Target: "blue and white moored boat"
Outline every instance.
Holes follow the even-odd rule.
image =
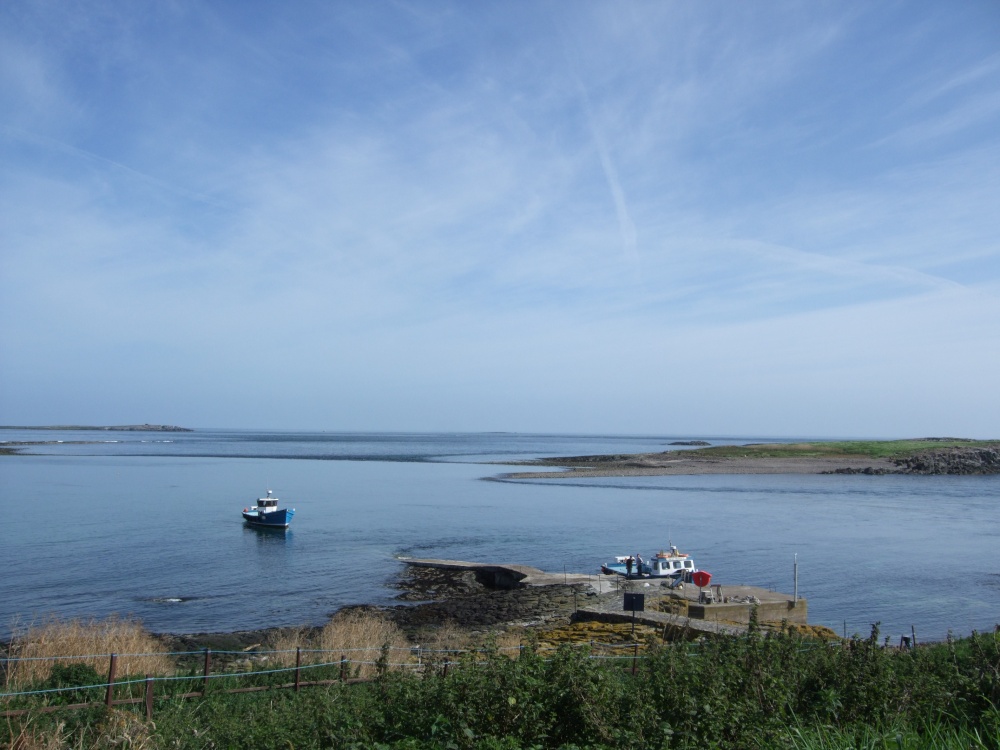
[[[283,529],[288,527],[295,513],[295,509],[278,508],[278,499],[274,498],[271,490],[267,490],[267,496],[257,500],[257,504],[243,510],[243,517],[246,522],[254,526]]]

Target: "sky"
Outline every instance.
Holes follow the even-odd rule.
[[[996,0],[743,2],[545,0],[348,2],[9,0],[0,4],[0,425],[147,423],[239,428],[847,437],[1000,436],[1000,4]]]

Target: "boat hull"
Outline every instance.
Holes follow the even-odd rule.
[[[249,524],[254,526],[272,528],[288,528],[295,511],[292,509],[280,509],[280,510],[264,513],[256,511],[244,511],[242,515],[245,521]]]
[[[629,573],[625,565],[612,563],[601,565],[601,571],[606,575],[617,575],[631,579],[650,579],[673,580],[682,580],[689,583],[691,576],[694,571],[690,569],[680,569],[666,573],[658,573],[650,570],[649,566],[644,565],[641,571],[637,571],[633,568]]]

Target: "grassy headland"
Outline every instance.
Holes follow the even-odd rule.
[[[901,458],[925,451],[952,448],[994,448],[1000,445],[1000,441],[990,441],[955,438],[920,438],[916,439],[838,441],[826,442],[822,441],[801,443],[765,443],[734,446],[715,446],[696,449],[690,452],[706,456],[774,458],[782,457],[831,458],[854,457],[879,458]]]
[[[881,474],[1000,474],[1000,440],[976,440],[957,438],[921,438],[897,440],[820,441],[799,443],[754,443],[742,445],[721,445],[683,450],[671,450],[655,453],[603,455],[549,458],[516,463],[523,466],[563,467],[567,472],[538,472],[524,471],[506,475],[502,478],[521,479],[557,478],[568,476],[594,476],[701,474],[781,474],[792,473],[815,474],[851,473]]]

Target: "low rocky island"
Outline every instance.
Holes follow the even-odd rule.
[[[170,425],[151,424],[104,426],[66,425],[36,426],[0,426],[0,429],[14,430],[65,431],[113,431],[136,432],[193,432],[194,429]]]
[[[656,475],[728,474],[860,474],[973,475],[1000,474],[1000,442],[954,438],[923,438],[910,440],[748,444],[740,446],[715,446],[685,450],[671,450],[655,453],[603,455],[546,458],[512,464],[546,469],[538,471],[526,470],[502,475],[496,479],[540,479]],[[551,471],[555,467],[565,471]]]
[[[37,431],[44,432],[82,432],[93,431],[116,432],[155,432],[166,433],[193,432],[194,429],[170,425],[148,424],[133,425],[101,426],[69,425],[29,426],[0,426],[0,430]],[[87,440],[34,440],[0,441],[0,455],[10,455],[21,454],[26,449],[36,446],[59,444],[84,445],[103,441]]]

